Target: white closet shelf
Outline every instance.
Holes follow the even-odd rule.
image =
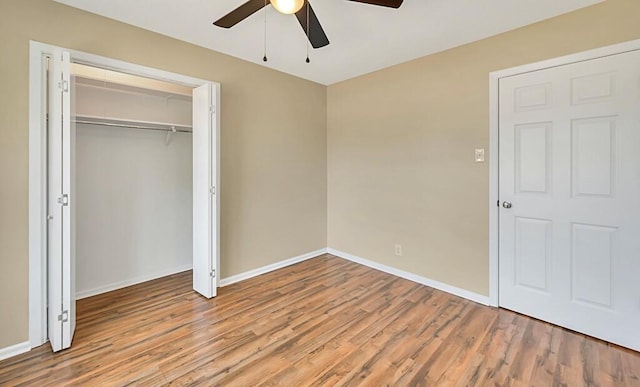
[[[192,100],[192,87],[164,81],[138,76],[76,63],[71,63],[71,71],[74,76],[77,83],[124,91],[148,94],[155,94],[167,97],[171,96],[188,100]]]
[[[143,129],[163,131],[170,131],[185,132],[192,133],[192,126],[183,124],[158,122],[139,120],[134,120],[118,118],[86,115],[76,115],[72,121],[76,123],[107,126],[139,129]]]

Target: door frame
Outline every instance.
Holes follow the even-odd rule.
[[[215,137],[216,141],[215,155],[216,159],[216,191],[219,192],[220,164],[220,83],[188,76],[65,48],[34,41],[30,41],[29,50],[29,186],[28,244],[29,252],[29,346],[33,348],[48,342],[46,309],[47,305],[47,213],[47,139],[46,112],[47,94],[46,72],[44,57],[53,55],[55,50],[69,51],[73,62],[79,63],[164,81],[180,84],[194,88],[206,84],[211,84],[214,90],[214,103],[216,107]],[[220,272],[220,201],[219,194],[216,194],[216,228],[217,232],[216,257],[217,272]]]
[[[499,161],[499,83],[500,79],[525,73],[547,69],[579,62],[640,50],[640,39],[625,42],[550,59],[492,72],[489,75],[489,127],[490,131],[489,146],[489,267],[490,278],[489,301],[491,306],[499,307],[499,212],[499,172],[500,168]]]

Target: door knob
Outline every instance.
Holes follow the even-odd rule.
[[[502,205],[504,207],[502,208],[508,209],[512,207],[512,203],[507,201],[504,201]]]

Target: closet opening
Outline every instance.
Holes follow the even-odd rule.
[[[192,88],[175,84],[71,62],[70,69],[75,96],[72,106],[72,124],[75,128],[75,206],[76,299],[81,299],[149,280],[192,269]]]
[[[219,259],[219,198],[218,192],[219,144],[219,113],[220,87],[217,83],[31,41],[30,48],[30,109],[29,260],[30,344],[32,348],[49,341],[54,351],[71,347],[76,322],[76,299],[85,298],[176,273],[192,270],[194,291],[209,299],[216,295]]]

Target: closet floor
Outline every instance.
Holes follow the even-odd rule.
[[[246,386],[262,384],[290,386],[347,384],[386,385],[617,385],[640,386],[640,354],[505,310],[487,307],[329,255],[325,255],[220,289],[216,299],[207,300],[191,290],[191,272],[185,272],[79,301],[76,335],[71,349],[54,354],[47,344],[28,353],[0,362],[0,385],[119,385],[131,383],[145,385],[225,385]]]

